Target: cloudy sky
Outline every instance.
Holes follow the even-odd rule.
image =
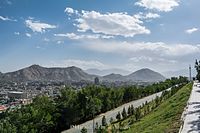
[[[134,71],[141,68],[149,68],[159,72],[183,70],[188,68],[189,64],[193,65],[196,58],[200,60],[200,17],[199,0],[109,0],[22,0],[0,0],[0,71],[5,72],[12,71],[34,64],[50,67],[55,66],[65,67],[74,65],[83,69],[94,68],[103,69],[118,68],[130,71]]]

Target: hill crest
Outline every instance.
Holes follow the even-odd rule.
[[[122,76],[124,75],[112,73],[104,76],[101,76],[89,74],[82,70],[82,69],[75,66],[67,67],[66,68],[54,67],[49,68],[34,64],[28,67],[13,72],[5,73],[4,74],[0,73],[0,79],[2,80],[6,80],[19,82],[30,81],[73,81],[77,82],[82,81],[94,81],[94,77],[99,77],[101,81],[108,81],[112,82],[119,81],[124,81],[129,82],[127,81],[148,82],[156,82],[165,80],[165,77],[163,76],[159,73],[147,68],[144,68],[134,72],[128,75]]]

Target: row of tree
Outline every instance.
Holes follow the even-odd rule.
[[[68,87],[61,90],[61,95],[55,98],[51,98],[46,96],[39,96],[34,99],[32,104],[25,106],[23,106],[19,109],[12,111],[7,110],[6,112],[0,114],[0,132],[3,133],[11,132],[13,133],[17,132],[24,133],[30,132],[33,133],[37,132],[40,133],[44,133],[48,132],[49,133],[54,132],[52,133],[60,132],[66,129],[70,128],[71,125],[77,125],[90,119],[103,112],[110,110],[119,106],[129,101],[138,99],[145,96],[164,90],[170,87],[180,83],[187,82],[187,78],[180,77],[178,78],[174,78],[168,79],[164,82],[156,83],[145,87],[131,86],[127,86],[116,88],[110,88],[102,86],[88,86],[78,91]],[[123,117],[126,116],[124,112]]]
[[[127,110],[124,107],[122,111],[123,112],[118,112],[118,114],[116,116],[116,121],[113,121],[113,118],[111,118],[110,122],[112,130],[112,132],[117,132],[121,131],[125,129],[135,122],[139,121],[140,119],[148,114],[156,108],[165,100],[169,98],[175,94],[178,90],[184,86],[184,84],[180,84],[182,85],[172,87],[170,91],[163,91],[161,96],[159,98],[158,96],[152,101],[148,103],[147,100],[143,105],[136,108],[133,107],[133,105],[129,106]],[[107,125],[105,116],[103,116],[102,121],[102,126],[98,127],[95,128],[95,131],[101,133],[103,133],[99,131],[101,131],[107,132],[107,130],[109,130]],[[119,123],[118,128],[117,128],[115,123],[119,122],[117,123]],[[129,119],[128,123],[125,121],[123,121],[127,119],[127,118]],[[96,125],[98,125],[97,123]]]

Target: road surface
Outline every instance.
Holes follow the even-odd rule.
[[[184,122],[182,127],[181,127],[179,132],[182,133],[200,133],[200,83],[194,82],[190,97],[188,101],[187,105],[184,112],[183,113],[183,118],[182,116],[183,122]]]
[[[118,112],[122,112],[122,111],[125,106],[126,112],[128,108],[131,105],[135,106],[133,107],[135,108],[140,106],[147,101],[148,102],[149,102],[156,98],[156,96],[161,96],[162,92],[158,92],[160,93],[156,93],[152,95],[148,96],[138,100],[132,101],[128,103],[122,105],[116,108],[105,113],[101,114],[98,116],[94,118],[94,120],[95,126],[97,121],[99,126],[100,124],[101,126],[102,121],[102,117],[105,116],[107,121],[107,123],[109,123],[111,116],[115,121],[116,116]],[[80,133],[80,132],[83,127],[87,128],[88,133],[92,133],[93,129],[93,120],[90,120],[82,124],[78,125],[75,126],[69,129],[62,132],[63,133]],[[168,89],[166,90],[168,90],[172,89],[170,88]]]

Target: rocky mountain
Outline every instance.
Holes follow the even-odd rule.
[[[103,76],[108,75],[113,73],[116,74],[126,75],[131,73],[132,72],[121,69],[114,68],[112,69],[105,69],[101,70],[97,69],[88,69],[84,71],[87,73],[96,75]]]
[[[111,81],[127,81],[142,82],[154,82],[161,81],[165,80],[165,77],[159,73],[151,70],[147,68],[143,69],[141,69],[128,75],[124,76],[123,76],[119,74],[111,74],[104,76],[103,76],[102,80]]]
[[[13,72],[3,74],[2,79],[3,80],[20,81],[18,82],[27,81],[74,81],[89,80],[93,80],[95,76],[94,75],[90,75],[86,73],[82,70],[81,69],[74,66],[65,68],[48,68],[42,67],[38,65],[33,65],[31,66],[26,68]]]
[[[129,75],[125,76],[125,78],[126,80],[139,81],[154,82],[161,81],[165,80],[165,77],[159,73],[154,71],[147,68],[143,68],[145,69],[141,69]]]
[[[74,66],[65,68],[48,68],[37,65],[32,65],[32,66],[13,72],[6,73],[4,74],[0,73],[0,80],[21,82],[28,81],[73,81],[77,82],[82,81],[94,81],[94,77],[99,77],[100,81],[107,81],[111,82],[118,81],[129,81],[154,82],[161,81],[165,79],[166,78],[159,73],[148,69],[142,69],[128,75],[124,76],[123,76],[119,74],[114,74],[114,73],[104,76],[100,76],[89,74],[85,72],[81,69],[77,67]]]
[[[124,76],[123,76],[119,74],[115,74],[114,73],[104,76],[101,78],[103,80],[110,81],[114,82],[112,81],[124,81]]]

